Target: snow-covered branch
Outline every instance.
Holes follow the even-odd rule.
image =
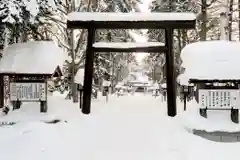
[[[52,29],[48,29],[48,33],[49,31],[58,41],[61,45],[63,47],[68,50],[72,50],[71,49],[66,43],[65,44],[61,38],[59,38],[58,34],[52,31],[50,30]]]

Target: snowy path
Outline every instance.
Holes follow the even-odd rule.
[[[181,148],[176,143],[179,141],[173,140],[178,137],[174,131],[166,129],[172,123],[166,124],[168,121],[164,114],[165,106],[161,106],[160,102],[151,97],[142,97],[134,96],[132,97],[124,97],[120,99],[121,103],[115,103],[115,106],[110,109],[112,111],[103,114],[96,118],[92,123],[92,125],[89,131],[86,130],[86,132],[91,138],[92,136],[91,140],[87,142],[90,148],[85,149],[88,151],[92,149],[98,152],[93,154],[100,159],[140,159],[146,160],[158,158],[162,157],[164,153],[164,155],[169,154],[169,149],[172,153],[169,158],[175,158],[181,159],[182,156],[178,149]],[[149,105],[149,101],[155,101],[156,105]],[[89,135],[90,130],[92,131],[93,135]],[[122,104],[117,107],[116,104]]]
[[[93,103],[95,112],[88,116],[83,116],[79,111],[78,106],[69,106],[71,103],[64,101],[59,101],[57,106],[58,112],[49,111],[53,114],[64,114],[69,123],[47,124],[43,123],[35,117],[30,121],[22,123],[12,126],[4,128],[0,127],[0,154],[2,159],[9,160],[80,160],[157,160],[161,159],[166,160],[201,160],[205,158],[206,154],[199,154],[199,150],[207,154],[213,160],[219,160],[222,158],[229,159],[229,156],[233,155],[239,146],[233,145],[221,145],[201,139],[186,132],[176,121],[176,119],[172,119],[166,116],[166,106],[162,104],[160,99],[156,99],[150,96],[126,96],[118,98],[111,97],[109,103],[97,101]],[[61,109],[60,104],[72,108],[67,108],[68,110]],[[231,150],[227,152],[225,150],[226,147],[231,147]],[[46,118],[57,116],[49,115]],[[9,120],[15,116],[9,116]],[[217,147],[217,151],[212,149]],[[219,154],[219,152],[225,155]]]

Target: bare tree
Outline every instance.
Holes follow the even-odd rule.
[[[233,4],[234,0],[230,0],[229,5],[229,16],[228,14],[229,18],[229,22],[228,27],[229,32],[228,30],[229,34],[229,38],[228,38],[231,42],[232,38],[232,29],[233,15]]]
[[[201,41],[205,41],[207,36],[207,4],[206,0],[202,0],[201,9],[201,14],[200,12],[201,16],[201,19],[200,17],[201,21],[200,26],[201,26],[200,33],[199,32],[200,39]]]
[[[229,24],[229,20],[228,15],[229,11],[228,6],[228,0],[224,0],[223,6],[222,6],[220,14],[220,28],[221,34],[220,39],[223,40],[228,40],[229,38],[229,28],[228,30]]]
[[[73,102],[78,102],[77,87],[77,86],[74,82],[75,76],[78,70],[83,62],[84,57],[84,53],[83,49],[85,45],[85,34],[84,30],[75,30],[77,31],[69,30],[66,26],[66,18],[69,13],[76,11],[87,11],[87,12],[91,10],[91,0],[85,1],[67,0],[61,1],[56,1],[58,0],[55,1],[57,8],[54,10],[49,14],[45,15],[45,19],[53,24],[48,26],[48,31],[51,35],[51,36],[56,38],[59,44],[68,54],[70,58],[70,60],[66,61],[68,68],[68,75],[70,84],[69,85],[70,89],[69,98],[73,97]]]
[[[240,40],[240,0],[238,0],[238,30],[239,42]]]

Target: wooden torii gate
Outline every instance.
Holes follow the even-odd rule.
[[[173,45],[173,29],[194,29],[196,22],[196,18],[195,14],[191,13],[148,13],[150,14],[142,13],[116,13],[82,12],[73,12],[68,15],[67,26],[70,29],[87,29],[88,33],[86,55],[84,80],[83,103],[82,111],[85,115],[90,113],[91,101],[92,84],[93,74],[93,70],[94,52],[138,52],[165,53],[166,57],[167,81],[167,93],[168,115],[172,117],[176,115],[176,80],[174,60]],[[109,43],[103,43],[100,45],[98,44],[102,42],[96,43],[94,41],[95,33],[96,29],[165,29],[165,45],[160,45],[162,44],[157,45],[150,42],[142,45],[131,45],[131,47],[127,46],[126,43],[122,43],[122,47],[117,47]]]

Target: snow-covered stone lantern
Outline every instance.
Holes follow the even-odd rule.
[[[157,97],[158,95],[159,97],[159,90],[160,88],[158,83],[156,81],[153,85],[153,96]]]
[[[109,94],[109,89],[111,85],[111,82],[106,80],[104,80],[102,86],[103,84],[103,89],[102,96],[107,96],[108,92]]]
[[[187,99],[191,94],[192,92],[193,94],[193,89],[194,85],[192,84],[188,84],[190,85],[181,85],[181,90],[180,91],[182,96],[183,94],[184,108],[184,112],[186,109],[186,103]]]
[[[82,68],[80,68],[77,72],[74,78],[75,78],[74,81],[75,84],[76,82],[77,86],[77,90],[79,91],[80,95],[80,108],[82,108],[82,103],[83,99],[82,101],[83,93],[83,88],[84,74],[84,69]]]

